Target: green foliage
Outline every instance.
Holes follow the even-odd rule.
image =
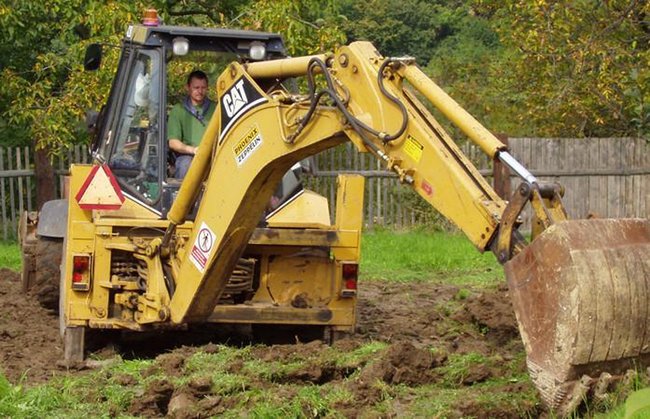
[[[512,111],[519,106],[523,96],[507,91],[503,83],[504,73],[508,71],[509,51],[501,45],[497,35],[490,27],[488,20],[467,13],[456,17],[456,32],[436,45],[425,71],[449,94],[480,121],[492,131],[513,134],[522,131],[523,122],[512,119]]]
[[[82,59],[86,46],[92,42],[117,44],[126,22],[134,20],[135,13],[144,8],[143,3],[66,1],[57,0],[49,2],[13,2],[12,7],[0,8],[0,31],[12,48],[6,52],[0,75],[0,105],[5,123],[24,135],[23,143],[31,143],[56,149],[64,145],[86,140],[85,133],[80,123],[88,109],[95,108],[105,100],[114,68],[110,64],[116,62],[117,50],[109,48],[106,58],[107,65],[99,72],[87,73],[82,70]]]
[[[631,418],[629,419],[639,418],[646,418],[650,416],[650,388],[644,388],[646,389],[639,390],[631,394],[628,398],[625,403],[625,418]]]
[[[337,25],[337,17],[329,17],[315,0],[291,1],[264,1],[252,2],[236,0],[190,2],[186,1],[71,1],[56,0],[48,2],[25,2],[11,1],[0,6],[0,34],[5,42],[0,48],[0,135],[17,144],[36,144],[55,152],[64,146],[89,140],[82,122],[88,109],[98,109],[106,100],[117,62],[119,48],[104,48],[103,66],[97,72],[83,72],[82,59],[87,45],[94,42],[117,46],[128,24],[139,21],[142,10],[156,6],[165,23],[204,26],[229,26],[282,32],[292,54],[306,54],[328,49],[346,40]]]
[[[105,48],[104,66],[95,73],[82,72],[81,61],[86,46],[92,42],[117,45],[128,23],[137,21],[145,8],[156,7],[166,24],[232,27],[281,32],[293,56],[330,50],[348,40],[370,39],[385,56],[413,55],[432,77],[492,130],[513,135],[566,136],[650,136],[650,33],[647,28],[648,2],[582,0],[561,2],[512,0],[433,1],[405,0],[397,6],[391,1],[313,0],[228,0],[80,1],[23,2],[10,0],[0,5],[0,34],[5,42],[0,47],[0,134],[5,145],[39,144],[55,150],[64,145],[88,141],[82,122],[87,109],[97,109],[105,102],[117,60],[117,48]]]
[[[458,29],[457,25],[459,16],[463,14],[464,5],[449,5],[448,2],[415,0],[403,0],[397,6],[395,2],[383,0],[373,0],[366,2],[360,2],[345,0],[342,2],[342,11],[348,18],[344,27],[346,32],[351,40],[367,40],[372,42],[384,56],[399,56],[408,55],[415,56],[421,64],[425,64],[429,61],[436,46],[443,40],[452,35]]]
[[[554,136],[647,136],[650,130],[650,33],[647,28],[647,17],[650,12],[650,3],[644,2],[583,0],[553,2],[544,0],[533,2],[522,0],[481,0],[476,2],[478,12],[490,18],[490,22],[509,51],[509,70],[503,73],[505,92],[509,99],[523,94],[520,107],[512,109],[515,121],[527,127],[527,135]]]
[[[249,10],[241,18],[239,23],[247,29],[268,31],[281,33],[285,40],[290,55],[307,55],[331,50],[338,45],[345,43],[346,39],[339,27],[345,18],[335,13],[335,2],[331,0],[324,2],[313,0],[259,0],[251,4]]]

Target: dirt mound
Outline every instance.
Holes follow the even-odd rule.
[[[58,318],[51,313],[41,307],[35,299],[22,293],[19,274],[4,268],[0,268],[0,333],[0,363],[3,373],[11,382],[16,383],[22,379],[28,384],[45,382],[55,374],[63,372],[57,365],[63,354],[59,333]]]
[[[366,338],[385,342],[411,340],[424,345],[433,344],[441,339],[441,332],[438,322],[448,315],[445,310],[445,303],[453,299],[459,290],[454,286],[414,282],[407,283],[376,282],[363,282],[359,284],[359,317],[358,334]]]
[[[361,385],[366,385],[371,384],[377,380],[380,380],[388,384],[398,384],[421,385],[432,381],[435,376],[432,369],[441,365],[447,360],[447,355],[443,353],[439,353],[435,355],[430,351],[425,349],[417,348],[410,342],[400,342],[390,346],[379,359],[365,367],[360,374],[358,381]]]
[[[158,379],[150,382],[145,391],[140,397],[135,397],[128,412],[134,416],[153,417],[158,417],[166,415],[168,411],[168,406],[174,392],[174,387],[168,380],[162,379]]]
[[[522,350],[511,305],[505,288],[477,293],[444,284],[420,283],[360,282],[357,333],[334,343],[333,350],[350,354],[370,342],[384,342],[388,345],[373,355],[354,357],[343,363],[319,355],[331,350],[320,340],[308,340],[324,336],[310,329],[305,333],[279,333],[280,328],[266,329],[274,339],[250,348],[254,357],[265,363],[294,364],[294,369],[282,369],[261,377],[245,370],[243,358],[234,357],[226,372],[249,375],[249,386],[262,389],[272,387],[287,400],[292,400],[301,385],[345,386],[353,398],[336,403],[336,409],[343,415],[356,416],[361,409],[390,398],[408,404],[412,395],[390,394],[397,385],[416,387],[441,382],[452,354],[474,353],[507,361]],[[218,416],[242,403],[241,394],[214,393],[212,379],[206,370],[206,376],[184,381],[187,371],[186,360],[196,352],[216,353],[224,348],[218,344],[247,345],[256,333],[236,335],[236,331],[220,325],[203,325],[196,330],[141,333],[102,334],[112,345],[89,347],[95,359],[153,358],[154,362],[141,375],[151,380],[145,389],[141,389],[127,410],[114,411],[116,416],[124,414],[141,417],[167,417],[181,418]],[[23,295],[18,274],[5,269],[0,269],[0,354],[4,374],[12,381],[32,385],[44,382],[56,374],[77,374],[56,367],[63,354],[58,331],[58,319],[54,314],[43,309],[33,297]],[[488,412],[483,404],[469,400],[457,406],[458,416],[498,417],[516,417],[521,410],[499,406]],[[474,364],[457,377],[461,386],[470,386],[504,374],[498,365]],[[122,374],[114,378],[117,384],[127,387],[136,385],[134,376]],[[503,385],[503,393],[515,393],[521,390],[514,385]],[[525,363],[520,363],[521,372],[525,372]]]
[[[460,321],[470,321],[477,325],[487,338],[491,340],[498,346],[506,344],[519,336],[517,326],[515,314],[507,292],[507,288],[504,285],[495,292],[485,292],[473,297],[469,298],[463,309],[456,318]]]

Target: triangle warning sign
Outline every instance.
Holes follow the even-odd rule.
[[[120,208],[125,200],[121,190],[116,180],[109,167],[105,164],[101,165],[95,165],[90,172],[84,183],[75,197],[78,203],[79,207],[85,210],[116,210]]]

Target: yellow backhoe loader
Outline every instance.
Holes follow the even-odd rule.
[[[36,234],[26,240],[26,288],[37,288],[43,300],[53,303],[52,292],[59,292],[61,328],[67,360],[83,359],[85,329],[94,328],[136,330],[171,329],[201,322],[305,325],[323,328],[326,336],[355,330],[360,228],[362,224],[363,177],[340,176],[334,223],[330,221],[327,200],[289,180],[301,161],[325,149],[350,141],[361,151],[371,153],[467,236],[479,251],[492,251],[504,266],[532,378],[549,408],[561,413],[570,411],[591,391],[606,384],[628,368],[650,364],[650,223],[645,219],[568,220],[561,199],[561,186],[540,182],[508,153],[507,148],[427,77],[410,57],[385,58],[368,42],[355,42],[328,54],[287,59],[281,37],[267,33],[158,25],[150,19],[147,24],[130,26],[123,41],[122,54],[109,99],[96,124],[96,138],[92,148],[94,165],[72,165],[69,200],[51,202],[29,222]],[[210,54],[228,54],[233,60],[222,67],[211,94],[219,102],[183,183],[168,178],[166,119],[172,82],[166,75],[175,62],[183,63],[189,52],[200,52],[202,66],[216,65]],[[499,197],[419,99],[416,91],[490,156],[508,167],[523,180],[508,202]],[[63,248],[59,285],[42,276],[46,265],[57,265],[35,248]],[[521,211],[528,204],[536,218],[531,241],[520,235]],[[101,57],[101,47],[90,46],[85,67],[96,68]],[[273,194],[282,202],[277,208],[268,208]]]

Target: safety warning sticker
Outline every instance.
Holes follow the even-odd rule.
[[[250,131],[239,141],[236,144],[233,148],[234,155],[238,166],[242,165],[253,153],[262,143],[262,138],[258,129],[259,128],[255,127]]]
[[[204,272],[212,250],[214,246],[216,237],[213,231],[209,228],[205,222],[202,222],[201,227],[192,247],[190,255],[190,259],[201,273]]]
[[[412,159],[417,163],[419,163],[421,158],[424,147],[413,137],[409,135],[404,145],[404,152]]]

